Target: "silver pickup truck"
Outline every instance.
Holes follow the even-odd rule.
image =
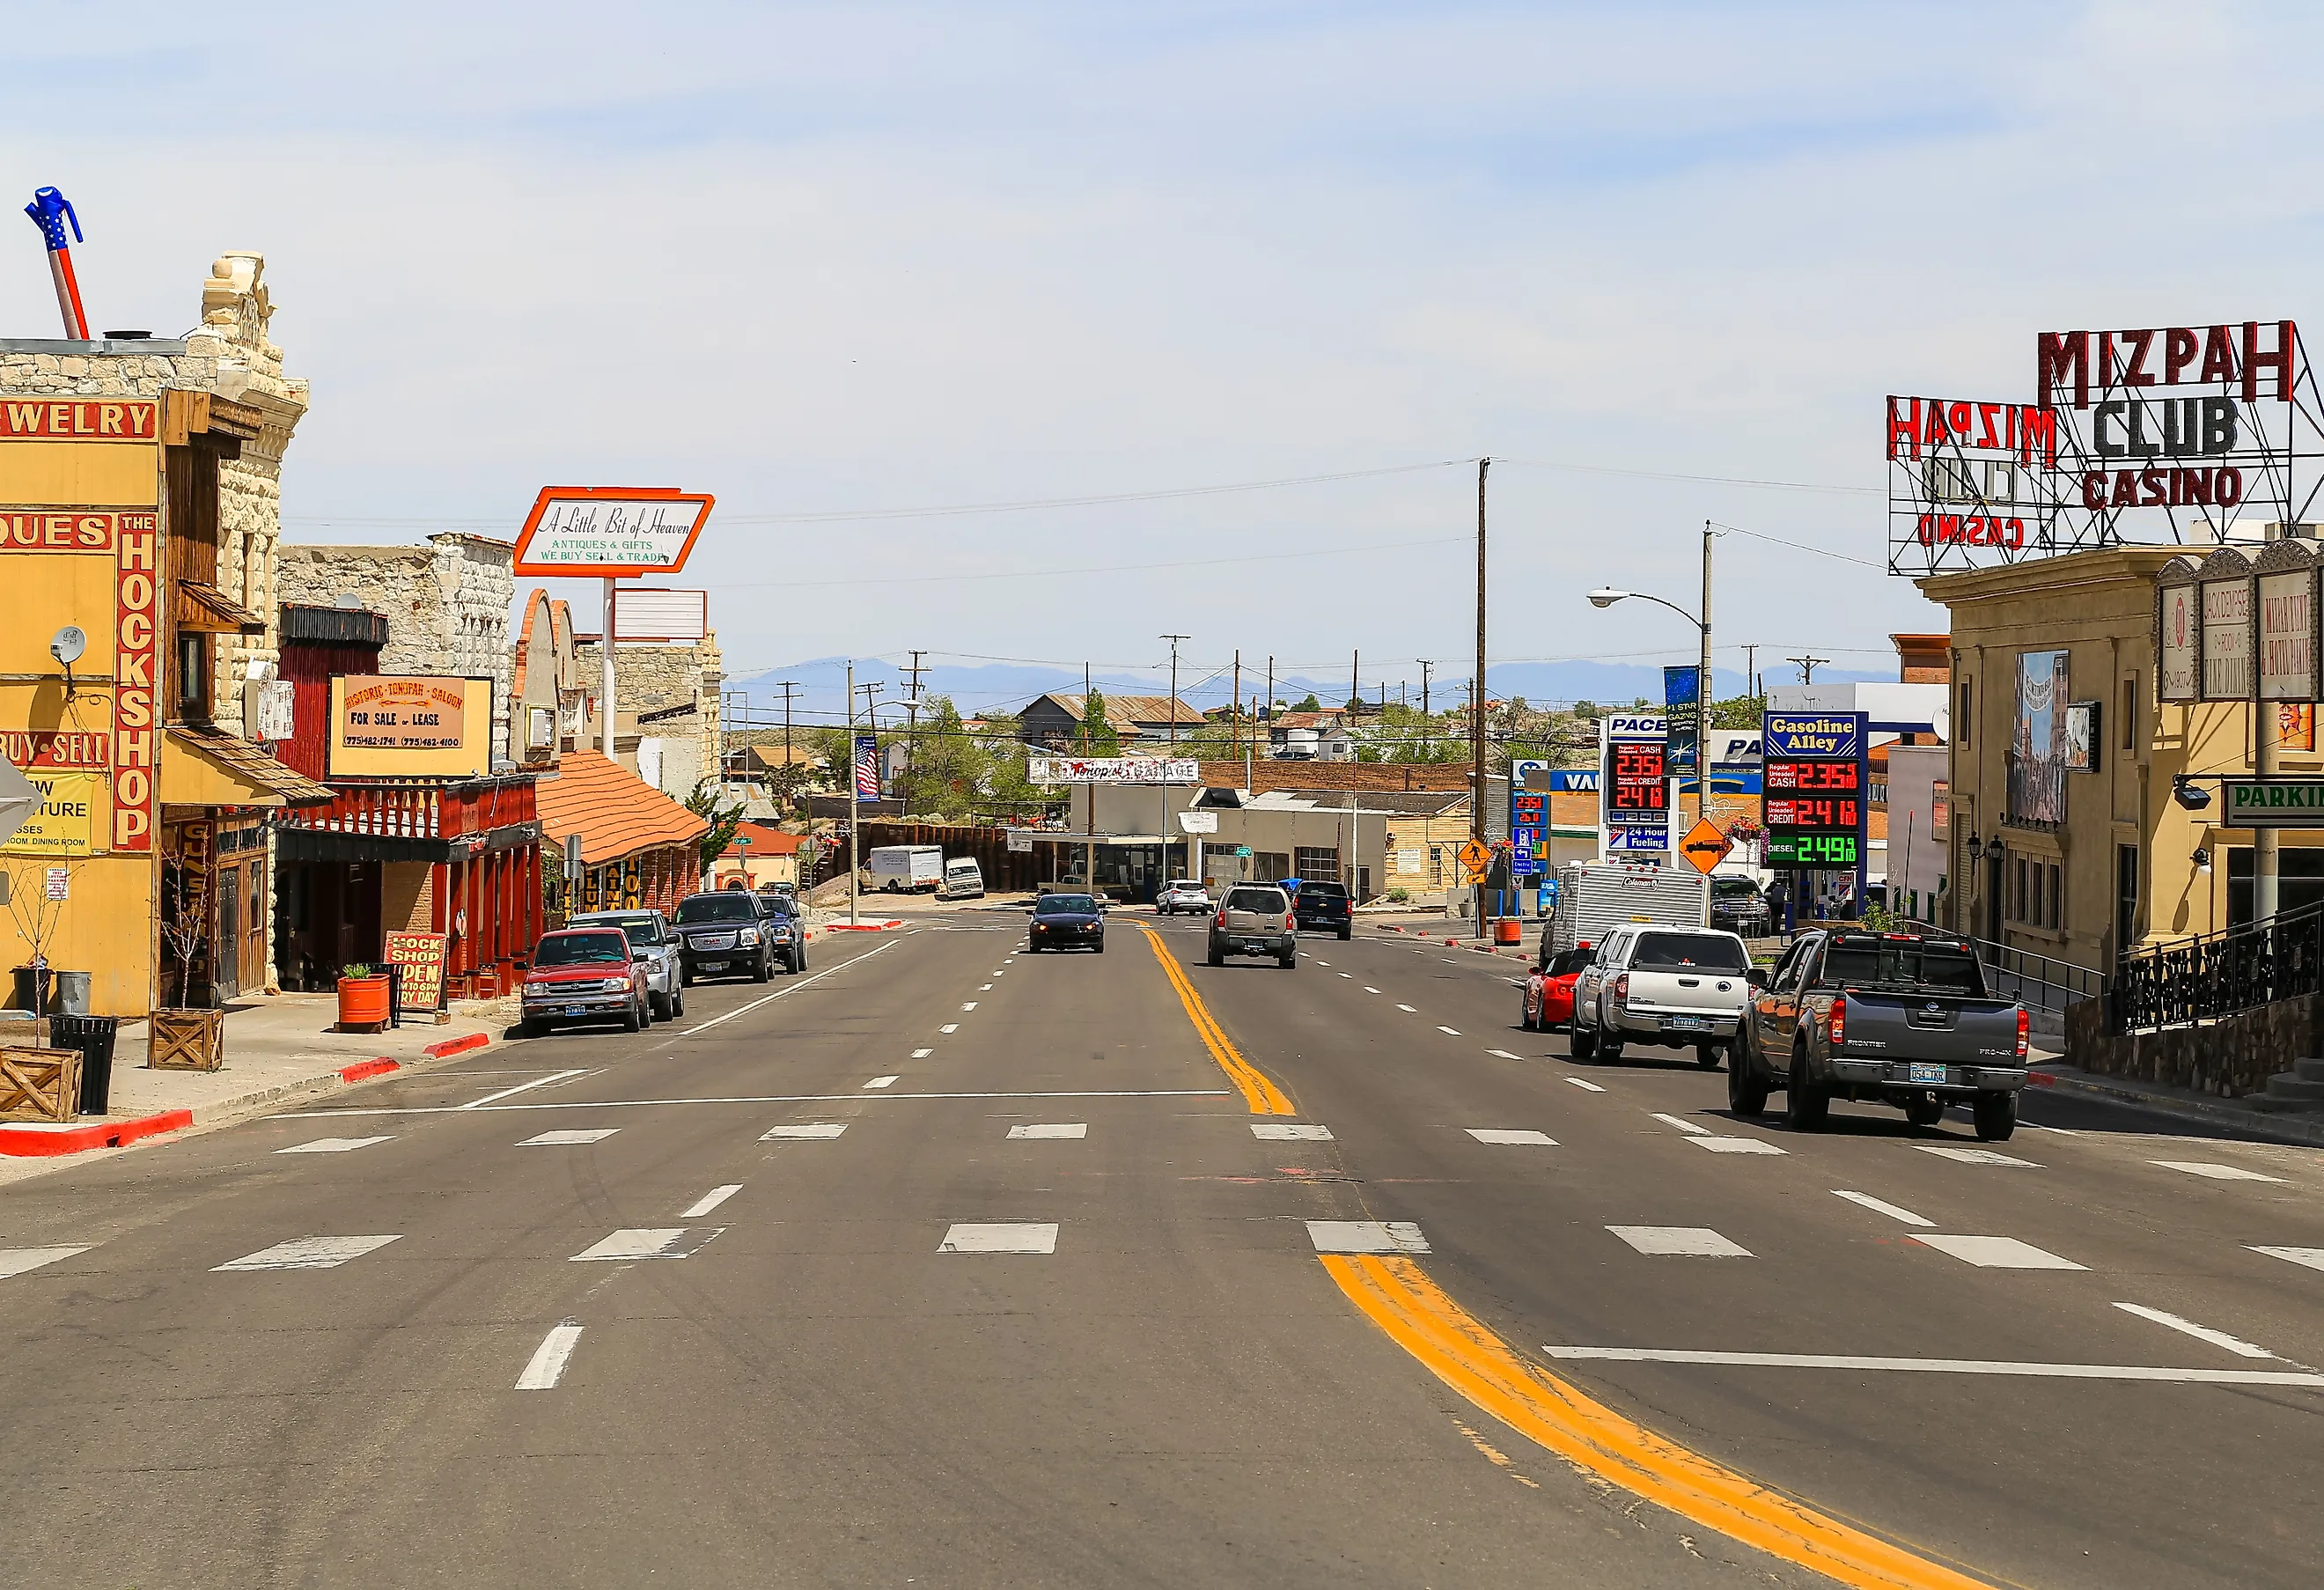
[[[2006,1141],[2015,1130],[2018,1094],[2025,1085],[2029,1022],[2022,1004],[1988,996],[1973,946],[1957,936],[1930,931],[1880,932],[1837,928],[1801,935],[1767,977],[1753,971],[1754,995],[1729,1071],[1729,1105],[1741,1114],[1760,1114],[1772,1089],[1784,1090],[1786,1123],[1798,1131],[1821,1127],[1835,1097],[1898,1105],[1915,1126],[1935,1125],[1949,1105],[1969,1105],[1980,1140]]]

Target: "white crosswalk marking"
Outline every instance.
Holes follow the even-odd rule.
[[[1059,1229],[1058,1224],[1011,1223],[953,1224],[939,1246],[938,1253],[982,1253],[1054,1254]]]
[[[1009,1140],[1080,1140],[1087,1136],[1087,1123],[1048,1123],[1045,1124],[1021,1124],[1011,1126],[1006,1133]]]
[[[2172,1313],[2129,1302],[2116,1302],[2114,1306],[2119,1309],[2210,1344],[2244,1357],[2273,1359],[2277,1355],[2263,1348],[2226,1333],[2204,1327]]]
[[[863,1086],[865,1090],[890,1088],[900,1078],[895,1075],[888,1075],[869,1079]]]
[[[572,1146],[595,1143],[614,1135],[620,1128],[580,1129],[549,1131],[521,1142],[515,1146]]]
[[[572,1262],[618,1261],[664,1256],[686,1234],[686,1228],[630,1228],[616,1231],[580,1253],[571,1256]]]
[[[1777,1156],[1785,1154],[1787,1151],[1772,1142],[1758,1139],[1714,1135],[1688,1136],[1685,1141],[1713,1152],[1734,1154]]]
[[[709,1214],[741,1189],[742,1184],[726,1184],[712,1189],[690,1206],[681,1212],[681,1218],[696,1218]]]
[[[2246,1180],[2270,1183],[2282,1183],[2286,1179],[2235,1166],[2212,1162],[2172,1161],[2156,1160],[2149,1162],[2153,1165],[2210,1179],[2226,1180]]]
[[[1495,1129],[1470,1128],[1464,1130],[1476,1141],[1489,1144],[1555,1146],[1555,1141],[1537,1130],[1525,1129]]]
[[[847,1130],[845,1123],[816,1123],[778,1126],[761,1135],[761,1142],[804,1140],[827,1140],[839,1138]]]
[[[1979,1267],[2031,1270],[2082,1271],[2086,1267],[2016,1239],[2004,1236],[1927,1234],[1910,1239]]]
[[[394,1140],[391,1134],[355,1138],[324,1138],[273,1151],[279,1154],[347,1152]]]
[[[1402,1222],[1308,1220],[1305,1224],[1313,1244],[1317,1253],[1412,1254],[1430,1253],[1428,1244],[1416,1224]]]
[[[312,1236],[284,1242],[213,1268],[213,1272],[228,1271],[320,1269],[334,1268],[401,1239],[398,1234],[355,1236]]]
[[[1640,1253],[1665,1256],[1753,1257],[1750,1252],[1711,1228],[1618,1225],[1609,1225],[1605,1228]]]
[[[2324,1248],[2264,1245],[2251,1245],[2251,1251],[2319,1271],[2324,1271]]]
[[[520,1391],[540,1391],[555,1389],[585,1327],[569,1319],[551,1328],[521,1373],[514,1389]]]
[[[941,1034],[955,1034],[958,1030],[958,1023],[942,1025],[939,1030]]]
[[[2026,1161],[1995,1151],[1935,1144],[1917,1143],[1911,1145],[1923,1151],[1964,1163],[2024,1168],[2043,1168],[2034,1162]]]
[[[90,1244],[81,1244],[14,1249],[0,1249],[0,1279],[14,1277],[89,1250]]]
[[[1328,1127],[1318,1124],[1300,1123],[1252,1123],[1250,1129],[1255,1138],[1263,1141],[1333,1141],[1333,1133]]]

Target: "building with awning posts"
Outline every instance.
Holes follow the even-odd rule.
[[[542,783],[539,794],[542,856],[554,883],[547,906],[554,920],[584,911],[641,908],[673,910],[678,901],[704,886],[700,842],[709,830],[708,820],[594,750],[566,753],[555,779]],[[561,876],[567,838],[579,841],[581,873],[570,879]]]

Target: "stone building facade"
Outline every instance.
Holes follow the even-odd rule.
[[[513,656],[509,635],[509,615],[513,598],[513,543],[457,532],[442,532],[418,545],[377,547],[296,544],[281,549],[277,585],[279,602],[322,607],[341,605],[383,614],[390,622],[391,638],[378,662],[384,674],[434,674],[493,679],[493,760],[509,760],[509,708]]]
[[[615,760],[660,791],[682,801],[704,778],[719,778],[723,660],[714,632],[696,644],[619,643],[613,652],[616,696]],[[582,745],[595,745],[604,654],[598,635],[576,635],[577,672],[587,696]]]

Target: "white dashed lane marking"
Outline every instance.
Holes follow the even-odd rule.
[[[1318,1124],[1298,1123],[1252,1123],[1250,1129],[1255,1138],[1263,1141],[1333,1141],[1333,1135],[1328,1127]]]
[[[216,1267],[214,1271],[331,1269],[400,1240],[399,1234],[355,1236],[314,1236],[287,1241]]]
[[[1593,1093],[1603,1093],[1607,1090],[1595,1083],[1581,1077],[1569,1076],[1563,1079],[1569,1084]]]
[[[1711,1228],[1609,1225],[1605,1228],[1641,1254],[1673,1256],[1750,1257],[1750,1252]]]
[[[2086,1267],[2012,1237],[1982,1235],[1919,1235],[1911,1240],[1942,1252],[1977,1267],[2028,1270],[2083,1271]]]
[[[694,1204],[681,1212],[681,1218],[696,1218],[709,1214],[741,1189],[742,1184],[726,1184],[712,1189]]]
[[[1471,1137],[1481,1143],[1505,1145],[1557,1146],[1554,1141],[1537,1130],[1469,1128],[1465,1129]]]
[[[1712,1152],[1734,1154],[1779,1156],[1788,1151],[1775,1143],[1761,1139],[1713,1135],[1693,1135],[1683,1140]]]
[[[0,1280],[22,1274],[89,1250],[89,1244],[14,1249],[0,1249]]]
[[[1439,1025],[1436,1030],[1443,1033],[1452,1036],[1462,1036],[1459,1031],[1447,1026]]]
[[[2042,1168],[2037,1164],[1989,1150],[1932,1144],[1913,1144],[1921,1151],[1964,1163],[2021,1168]]]
[[[1651,1117],[1686,1133],[1708,1135],[1707,1129],[1692,1122],[1665,1113],[1654,1113]]]
[[[520,1391],[544,1391],[555,1388],[585,1328],[576,1322],[567,1320],[550,1329],[521,1373],[514,1389]]]
[[[895,1074],[871,1078],[862,1086],[866,1089],[884,1089],[891,1087],[900,1078]]]
[[[278,1154],[344,1152],[351,1151],[394,1140],[391,1134],[356,1138],[325,1138],[273,1151]]]
[[[1428,1253],[1430,1249],[1417,1225],[1406,1222],[1339,1221],[1311,1220],[1305,1223],[1315,1251],[1320,1253],[1392,1254]]]
[[[955,1224],[950,1226],[938,1249],[938,1253],[982,1253],[1054,1254],[1059,1228],[1057,1224],[1010,1223],[1007,1224]]]
[[[2279,1356],[2263,1348],[2223,1332],[2201,1326],[2174,1314],[2129,1302],[2116,1302],[2114,1306],[2118,1309],[2203,1341],[2243,1357],[2271,1359]]]
[[[958,1030],[958,1023],[942,1025],[939,1030],[940,1033],[947,1035],[956,1033]]]
[[[521,1142],[515,1146],[576,1146],[595,1143],[614,1135],[620,1128],[601,1129],[572,1129],[546,1132]]]
[[[816,1123],[777,1126],[762,1135],[760,1141],[765,1142],[837,1139],[846,1131],[846,1123]]]
[[[1495,1049],[1491,1049],[1485,1051],[1490,1056],[1510,1060],[1519,1060],[1523,1058],[1512,1052]]]
[[[990,991],[993,985],[991,983],[980,986],[979,992]]]
[[[618,1230],[571,1257],[571,1262],[608,1262],[673,1256],[671,1251],[687,1234],[686,1228],[629,1228]]]
[[[1911,1211],[1861,1192],[1843,1189],[1833,1189],[1833,1195],[1860,1206],[1888,1216],[1906,1225],[1921,1227],[1932,1227],[1934,1223]]]
[[[1396,1008],[1401,1011],[1408,1012],[1415,1012],[1416,1008],[1407,1004],[1398,1003]]]
[[[2251,1251],[2319,1271],[2324,1271],[2324,1248],[2265,1245],[2252,1245]]]
[[[964,1002],[961,1007],[963,1012],[973,1012],[977,1006],[977,1002]]]
[[[910,1058],[917,1059],[928,1058],[932,1056],[935,1051],[929,1048],[922,1048],[914,1050]]]
[[[1363,991],[1370,994],[1378,995],[1381,991],[1377,988],[1367,985]]]
[[[2210,1179],[2226,1180],[2246,1180],[2270,1183],[2282,1183],[2285,1179],[2237,1167],[2220,1163],[2151,1160],[2153,1165]]]
[[[1021,1124],[1011,1126],[1006,1135],[1009,1140],[1080,1140],[1087,1136],[1087,1123],[1047,1123],[1044,1124]]]

